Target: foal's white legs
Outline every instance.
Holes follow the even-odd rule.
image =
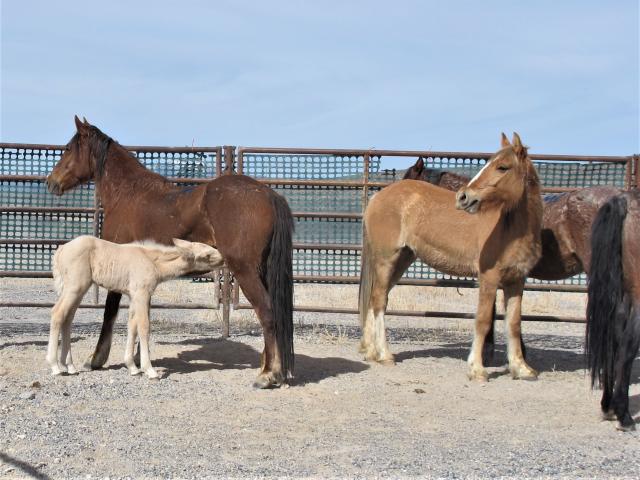
[[[151,364],[149,350],[150,325],[149,321],[150,295],[146,293],[141,293],[134,296],[132,294],[129,316],[128,335],[124,361],[131,374],[136,375],[143,372],[151,379],[156,379],[160,377]],[[140,369],[137,368],[134,361],[134,353],[136,334],[140,337]]]
[[[46,359],[52,370],[52,375],[58,375],[64,372],[77,373],[77,371],[73,364],[70,350],[71,330],[72,321],[77,307],[87,289],[83,290],[78,290],[71,292],[63,292],[57,303],[53,307],[51,316],[50,333],[47,355]],[[58,354],[58,343],[61,331],[62,330],[63,335],[60,356]]]

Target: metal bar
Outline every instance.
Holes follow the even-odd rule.
[[[358,219],[362,218],[362,213],[340,212],[293,212],[293,217],[306,218],[329,218]]]
[[[24,207],[6,206],[0,205],[0,212],[12,212],[35,213],[84,213],[93,214],[96,208],[88,207]]]
[[[156,309],[181,309],[185,310],[206,309],[217,309],[215,305],[195,303],[185,304],[169,304],[162,303],[158,304],[151,304],[151,308]],[[54,306],[55,302],[0,302],[0,308],[4,307],[8,307],[12,308],[16,307],[35,308],[49,308]],[[95,304],[92,303],[88,304],[80,304],[78,308],[91,308],[104,309],[106,304]],[[125,305],[120,305],[120,308],[129,308],[129,304]]]
[[[231,146],[224,146],[224,160],[225,166],[223,174],[226,175],[233,174],[234,158],[235,147]]]
[[[438,151],[394,150],[360,149],[333,149],[311,148],[277,148],[255,147],[238,147],[238,154],[252,153],[255,154],[298,154],[346,156],[363,156],[368,153],[372,156],[423,157],[482,159],[489,159],[496,152],[472,152]],[[529,156],[532,160],[570,162],[608,162],[621,163],[630,160],[632,156],[603,156],[536,154],[530,154]]]
[[[231,293],[230,288],[231,274],[228,268],[225,266],[223,270],[222,298],[223,313],[222,324],[222,335],[225,339],[229,337],[230,328],[229,324],[230,316]]]
[[[475,319],[475,313],[471,312],[424,311],[398,310],[387,310],[384,314],[393,316],[428,317],[434,318]],[[585,323],[584,317],[562,317],[546,315],[522,315],[521,320],[526,321],[555,322],[574,323]],[[357,314],[360,312],[355,308],[336,308],[320,306],[295,306],[294,310],[298,312],[335,313],[344,314]],[[242,303],[238,305],[238,309],[252,309],[253,307],[247,303]],[[505,315],[497,313],[496,319],[503,320]]]
[[[127,146],[123,145],[122,147],[130,151],[142,151],[162,153],[162,152],[173,153],[197,153],[201,152],[208,153],[215,153],[219,147],[189,147],[185,146],[181,147],[155,146]],[[0,143],[0,148],[13,149],[38,150],[64,150],[67,145],[41,144],[19,143]]]

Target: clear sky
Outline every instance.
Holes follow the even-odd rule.
[[[585,0],[545,1],[285,1],[57,1],[1,0],[1,140],[7,142],[66,143],[74,132],[73,114],[83,115],[121,143],[140,145],[222,145],[495,151],[501,131],[518,131],[534,153],[623,154],[639,153],[639,12],[637,0],[589,1]]]

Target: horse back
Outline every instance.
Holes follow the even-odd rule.
[[[206,193],[203,203],[207,218],[213,229],[216,241],[216,245],[230,267],[244,263],[241,259],[253,259],[252,263],[261,264],[265,251],[265,246],[269,244],[273,229],[276,214],[274,208],[273,196],[279,195],[263,184],[247,176],[241,175],[226,175],[212,181],[206,185]]]

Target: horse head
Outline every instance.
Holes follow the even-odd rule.
[[[104,160],[111,139],[100,131],[97,127],[90,125],[86,119],[82,121],[75,115],[75,121],[77,132],[66,145],[59,161],[48,176],[46,180],[47,187],[50,193],[60,195],[78,185],[93,179],[100,169],[96,166]]]
[[[503,211],[510,211],[518,204],[526,193],[528,184],[538,184],[537,175],[528,155],[527,148],[522,143],[518,134],[514,133],[511,143],[503,133],[501,141],[501,149],[492,156],[476,176],[470,180],[468,184],[460,189],[456,195],[456,208],[472,213],[478,212],[483,205],[502,206]]]

